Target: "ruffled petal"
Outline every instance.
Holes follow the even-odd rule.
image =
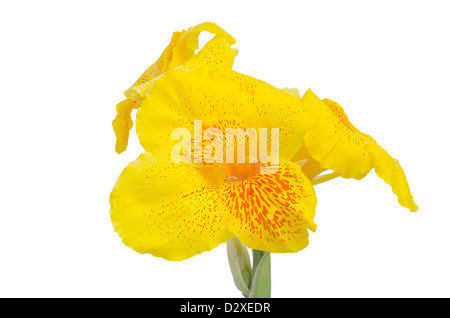
[[[288,88],[287,87],[283,88],[284,91],[288,93],[292,96],[300,100],[301,98],[300,94],[298,90],[299,89],[293,88]]]
[[[125,244],[140,253],[147,253],[170,260],[183,260],[213,248],[233,237],[224,224],[218,213],[217,207],[219,195],[218,189],[220,184],[225,178],[223,171],[213,166],[204,166],[200,167],[192,164],[176,164],[169,158],[157,158],[144,152],[136,161],[131,162],[119,177],[110,197],[111,208],[110,213],[113,225]]]
[[[230,181],[223,183],[220,189],[220,214],[227,227],[236,235],[243,244],[249,248],[278,253],[289,252],[296,252],[308,246],[308,229],[315,232],[316,226],[313,221],[316,203],[316,197],[311,182],[303,174],[299,166],[289,161],[283,161],[279,166],[277,172],[272,174],[258,174],[250,179],[235,181]]]
[[[232,40],[228,37],[217,35],[207,43],[205,45],[195,56],[187,61],[179,67],[185,70],[193,70],[222,71],[229,71],[232,67],[237,53],[236,49],[231,48]],[[139,85],[135,85],[126,92],[129,96],[141,101],[147,97],[156,80],[160,78],[160,76],[153,78],[153,79]]]
[[[121,153],[127,148],[129,131],[133,125],[131,117],[131,112],[133,108],[138,109],[141,101],[145,98],[145,92],[152,86],[156,79],[160,77],[169,70],[180,66],[192,58],[198,48],[198,36],[203,31],[207,31],[217,35],[212,41],[211,45],[208,46],[209,50],[205,50],[202,54],[203,58],[199,59],[196,65],[202,66],[204,62],[206,66],[217,67],[231,68],[234,57],[238,52],[229,48],[236,40],[221,28],[215,24],[210,22],[206,22],[190,28],[186,31],[174,32],[170,43],[163,52],[158,60],[149,67],[129,89],[125,91],[126,100],[117,105],[117,115],[113,123],[115,133],[117,138],[116,145],[116,152]],[[226,52],[217,51],[222,49],[226,50]],[[131,103],[134,106],[130,107]]]

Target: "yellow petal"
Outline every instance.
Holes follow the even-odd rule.
[[[318,169],[317,164],[313,164],[314,168],[306,169],[305,173],[310,177],[309,173],[320,172],[324,169],[330,169],[345,178],[362,179],[373,167],[379,177],[391,186],[393,191],[398,197],[399,204],[416,212],[418,208],[414,202],[403,170],[397,160],[393,158],[382,148],[376,142],[373,138],[357,129],[349,120],[342,107],[337,103],[329,99],[321,100],[309,90],[302,98],[304,105],[317,121],[307,133],[305,137],[305,146],[312,158],[319,164],[322,169]]]
[[[112,123],[115,134],[117,139],[116,142],[115,149],[118,154],[126,150],[128,144],[129,132],[133,126],[133,122],[131,118],[131,113],[133,108],[138,108],[139,104],[135,100],[131,99],[126,99],[119,103],[116,107],[117,114],[115,118]]]
[[[232,71],[217,73],[199,70],[191,70],[175,69],[166,73],[164,77],[157,81],[142,104],[137,114],[137,132],[141,144],[147,152],[169,153],[175,142],[170,139],[173,130],[180,127],[187,128],[194,137],[193,120],[201,120],[204,129],[215,127],[225,133],[226,128],[253,128],[258,131],[260,127],[269,130],[273,128],[279,128],[279,153],[281,158],[291,159],[298,150],[298,145],[301,141],[312,120],[300,106],[300,101],[281,90],[276,88],[262,81]]]
[[[231,69],[233,65],[235,56],[237,55],[237,50],[231,48],[231,42],[230,38],[219,35],[217,35],[207,43],[205,45],[194,57],[190,59],[180,66],[181,67],[186,70],[204,69],[210,71],[227,71]],[[129,96],[141,101],[145,99],[149,95],[150,91],[154,84],[161,76],[158,76],[153,79],[139,85],[135,85],[126,92]]]
[[[180,41],[186,33],[184,30],[180,32],[174,32],[172,36],[171,40],[168,46],[164,50],[159,59],[150,66],[135,82],[130,88],[140,85],[165,72],[170,69],[169,66],[172,61],[173,56],[175,48],[176,48]]]
[[[283,161],[280,165],[278,171],[273,174],[257,174],[253,178],[237,181],[230,181],[223,183],[220,189],[220,210],[221,216],[226,225],[239,239],[243,244],[249,248],[278,253],[289,252],[296,252],[308,246],[308,229],[315,231],[316,226],[313,221],[316,203],[316,196],[311,183],[303,174],[299,166],[289,161]]]
[[[199,68],[204,68],[209,69],[213,71],[220,71],[229,70],[233,67],[234,59],[238,53],[237,49],[231,48],[231,46],[234,42],[234,39],[229,36],[217,35],[206,43],[202,49],[192,58],[187,61],[183,66],[188,69]]]
[[[200,168],[191,164],[174,164],[170,158],[157,158],[144,152],[136,161],[131,162],[119,177],[110,197],[111,208],[110,213],[113,225],[125,244],[140,253],[147,253],[170,260],[183,260],[214,248],[234,236],[227,230],[218,214],[217,207],[219,194],[218,189],[219,185],[225,178],[225,174],[213,166],[204,166]]]
[[[375,171],[378,176],[391,186],[394,194],[397,195],[399,204],[409,209],[413,212],[417,212],[418,207],[414,201],[404,172],[398,161],[390,156],[385,150],[376,144],[373,144],[374,149],[370,152],[374,159],[375,165]]]
[[[216,67],[220,65],[225,68],[231,68],[236,51],[229,48],[236,40],[214,23],[206,22],[190,28],[186,31],[174,32],[170,43],[163,52],[158,60],[149,67],[128,90],[124,93],[128,101],[119,103],[117,106],[118,112],[113,124],[115,133],[117,138],[116,145],[116,151],[119,153],[126,149],[128,141],[128,135],[132,125],[131,112],[133,108],[139,108],[139,103],[145,98],[146,92],[152,86],[156,79],[172,68],[179,67],[192,58],[195,54],[195,50],[198,49],[198,36],[203,31],[207,31],[217,35],[210,42],[209,51],[206,50],[202,53],[203,57],[195,64],[202,67],[203,63]],[[223,48],[227,52],[220,52]],[[127,107],[132,103],[134,107]],[[208,54],[212,54],[211,58]]]
[[[361,179],[374,167],[368,152],[367,137],[358,130],[348,121],[347,117],[340,106],[329,100],[322,101],[309,89],[301,99],[304,105],[317,121],[306,134],[305,139],[305,145],[312,158],[319,162],[323,169],[330,169],[346,178],[350,178]]]
[[[210,22],[206,22],[190,28],[189,28],[184,35],[178,42],[176,46],[173,51],[173,56],[168,69],[174,68],[182,64],[192,58],[195,54],[195,50],[197,50],[199,45],[198,42],[198,37],[201,32],[204,31],[221,36],[227,39],[227,42],[231,44],[235,43],[235,39],[225,31],[221,28],[215,24]]]

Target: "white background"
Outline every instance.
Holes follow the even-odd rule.
[[[372,172],[362,181],[338,179],[317,187],[316,233],[311,234],[309,247],[297,254],[272,254],[272,297],[449,297],[450,273],[450,217],[448,183],[450,82],[449,1],[197,1],[3,1],[0,5],[1,48],[0,53],[1,124],[0,129],[0,297],[240,297],[228,268],[225,245],[182,262],[170,262],[148,255],[140,255],[121,243],[109,220],[109,194],[121,170],[142,152],[133,129],[128,150],[119,156],[114,151],[115,138],[111,124],[115,116],[115,106],[123,97],[122,93],[161,53],[170,40],[172,33],[206,21],[215,22],[236,38],[239,52],[233,69],[266,81],[277,87],[297,87],[303,94],[309,87],[320,97],[338,101],[356,126],[371,136],[403,165],[419,210],[416,214],[399,206],[389,187]]]

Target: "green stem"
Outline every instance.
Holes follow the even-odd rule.
[[[262,251],[253,249],[252,251],[252,255],[253,259],[252,258],[253,263],[252,272],[252,278],[255,274],[255,271],[261,259],[264,252]]]
[[[271,298],[271,274],[270,253],[258,250],[252,250],[253,260],[253,264],[250,263],[250,258],[246,247],[241,244],[237,237],[234,237],[227,242],[227,252],[229,264],[235,285],[242,293],[245,298]]]
[[[250,292],[248,296],[250,298],[271,298],[271,272],[270,253],[262,251],[256,250],[252,250],[253,258],[252,278],[250,286]]]

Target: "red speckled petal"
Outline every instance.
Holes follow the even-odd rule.
[[[227,226],[239,239],[245,245],[249,248],[278,253],[299,251],[308,245],[308,229],[315,231],[316,226],[313,220],[316,203],[316,196],[310,181],[304,176],[299,166],[289,161],[285,161],[280,164],[278,171],[273,174],[256,174],[253,178],[236,181],[228,181],[222,184],[220,191],[220,212],[223,220]]]

